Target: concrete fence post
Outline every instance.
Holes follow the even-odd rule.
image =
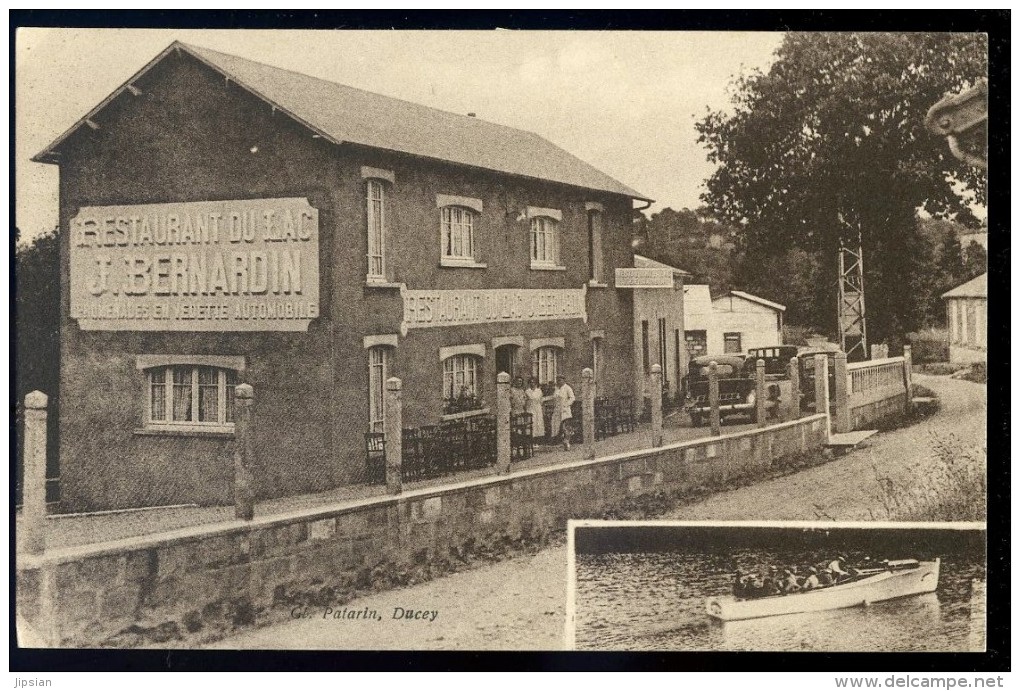
[[[800,396],[800,376],[799,359],[795,356],[790,359],[788,366],[790,385],[789,420],[795,420],[799,419],[801,415]]]
[[[386,392],[384,406],[385,472],[387,492],[394,495],[400,494],[402,490],[402,382],[399,378],[391,377],[386,382]]]
[[[582,417],[583,431],[583,459],[595,459],[595,406],[596,384],[593,370],[589,368],[583,368],[581,378]]]
[[[835,409],[834,432],[839,433],[846,433],[851,431],[851,420],[849,402],[847,356],[845,352],[840,351],[835,354],[834,367],[834,403]]]
[[[768,393],[766,385],[765,372],[765,360],[760,358],[756,360],[755,379],[755,411],[757,427],[765,427],[767,424],[767,413]]]
[[[254,397],[254,388],[249,384],[240,384],[235,387],[235,434],[234,457],[234,495],[235,517],[242,520],[251,521],[254,516],[254,495],[253,480],[254,450],[252,421]]]
[[[828,359],[826,354],[818,353],[814,358],[815,413],[824,413],[826,416],[826,440],[831,434],[831,425],[829,405],[828,366]]]
[[[912,400],[913,396],[912,377],[912,346],[908,344],[903,346],[903,366],[905,389],[906,398],[905,407],[908,416],[912,411]]]
[[[40,391],[32,391],[26,395],[25,402],[22,502],[22,515],[23,521],[18,531],[22,543],[19,551],[28,554],[41,554],[45,551],[46,541],[46,481],[47,411],[48,397]]]
[[[711,434],[715,436],[721,435],[720,399],[718,375],[718,366],[715,361],[711,361],[709,365],[708,374],[708,401],[710,408],[710,420]]]
[[[662,367],[658,364],[654,364],[651,368],[650,399],[651,397],[651,446],[656,447],[661,446],[663,442],[662,377]]]
[[[496,468],[498,474],[509,474],[511,465],[511,378],[509,373],[501,372],[497,375],[496,390],[496,447],[497,457]]]

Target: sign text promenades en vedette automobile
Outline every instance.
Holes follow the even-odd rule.
[[[192,331],[306,331],[309,321],[318,316],[319,299],[318,212],[303,198],[270,199],[96,207],[83,207],[70,223],[70,314],[85,330]]]

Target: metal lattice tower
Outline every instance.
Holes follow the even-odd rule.
[[[841,348],[846,354],[849,362],[868,360],[868,349],[866,331],[863,266],[863,258],[860,234],[858,230],[856,248],[848,247],[845,241],[841,241],[839,253],[839,273],[838,312]]]

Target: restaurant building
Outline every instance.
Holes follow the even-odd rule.
[[[63,511],[230,501],[233,475],[233,388],[248,382],[255,390],[256,494],[264,498],[319,491],[365,481],[365,433],[383,429],[383,382],[394,375],[403,379],[403,425],[414,426],[493,409],[495,378],[500,370],[550,383],[562,372],[578,388],[582,367],[595,367],[600,395],[630,395],[635,387],[633,291],[616,287],[614,267],[632,267],[631,228],[634,200],[649,200],[535,134],[379,95],[194,46],[174,42],[34,159],[60,166],[61,286],[60,456]]]

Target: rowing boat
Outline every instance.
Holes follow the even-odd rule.
[[[940,562],[938,558],[933,561],[920,561],[906,560],[898,562],[890,562],[889,568],[865,572],[864,577],[847,583],[790,594],[748,599],[740,599],[730,596],[710,597],[705,604],[708,615],[723,621],[734,621],[789,614],[820,611],[858,606],[923,593],[934,592],[938,586]]]

